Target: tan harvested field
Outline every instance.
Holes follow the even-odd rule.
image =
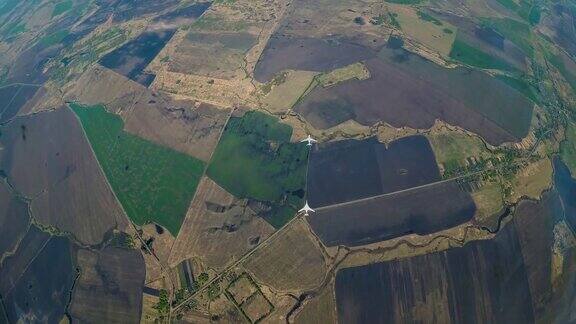
[[[270,287],[275,290],[280,291],[300,291],[313,288],[320,284],[325,275],[327,268],[321,248],[312,236],[305,222],[301,219],[293,222],[285,230],[265,246],[261,248],[257,251],[244,263],[244,267],[251,273],[256,281]]]
[[[158,303],[159,298],[148,294],[144,293],[142,303],[142,314],[141,318],[140,323],[147,324],[151,324],[156,323],[158,311],[153,307]]]
[[[255,94],[255,88],[250,79],[244,77],[236,79],[226,80],[203,76],[166,71],[162,70],[157,75],[150,88],[171,94],[178,98],[197,100],[211,104],[226,107],[238,106],[242,105],[255,108],[257,101]]]
[[[2,128],[2,141],[4,147],[0,169],[4,169],[10,182],[18,192],[31,199],[30,208],[35,219],[42,224],[54,227],[61,231],[71,233],[80,241],[87,244],[96,244],[102,241],[106,232],[114,228],[123,229],[128,225],[127,219],[109,187],[79,123],[72,111],[65,106],[55,111],[41,113],[16,119]]]
[[[253,294],[259,290],[254,286],[251,281],[247,275],[243,275],[229,286],[227,290],[232,296],[237,304],[241,304]]]
[[[248,298],[245,302],[241,307],[244,312],[253,323],[257,322],[266,316],[271,312],[273,308],[269,301],[259,292],[257,292]]]
[[[507,199],[513,203],[522,197],[526,197],[534,199],[539,199],[542,192],[552,186],[552,179],[553,173],[552,162],[548,159],[543,159],[530,164],[526,167],[520,170],[512,181],[512,191],[511,196]]]
[[[201,181],[172,250],[168,263],[173,266],[186,259],[195,257],[200,258],[206,267],[222,269],[228,264],[239,258],[261,241],[267,238],[274,230],[267,222],[257,216],[246,206],[246,202],[237,199],[205,176]]]
[[[280,113],[285,112],[291,108],[310,86],[316,73],[307,71],[287,71],[283,82],[276,85],[265,85],[262,87],[271,87],[270,91],[264,95],[262,101],[266,109],[267,110],[273,113]]]
[[[370,76],[370,72],[362,62],[358,62],[347,66],[330,71],[330,72],[319,75],[316,79],[320,86],[327,87],[334,85],[338,83],[353,79],[360,80],[368,79]]]
[[[281,296],[273,298],[275,299],[270,299],[274,306],[273,311],[267,316],[258,323],[273,324],[282,324],[286,323],[286,316],[296,304],[297,302],[293,297],[286,295]],[[266,297],[270,298],[269,296]]]
[[[465,166],[469,164],[469,159],[478,160],[482,158],[487,158],[491,156],[490,152],[486,147],[479,137],[471,135],[462,131],[452,131],[444,129],[438,129],[435,128],[426,135],[429,140],[435,154],[437,162],[441,171],[444,171],[448,165],[456,165]]]
[[[298,324],[306,324],[329,323],[337,323],[337,315],[335,297],[334,288],[332,284],[330,284],[320,292],[320,294],[303,306],[302,310],[296,315],[294,322]]]
[[[440,25],[420,18],[417,11],[414,7],[408,6],[389,4],[388,9],[391,13],[396,14],[396,19],[400,25],[402,30],[407,36],[429,48],[437,52],[444,57],[448,57],[450,53],[452,46],[456,36],[456,27],[442,20]],[[447,29],[451,32],[446,32]]]
[[[157,76],[152,88],[187,98],[227,107],[243,105],[241,106],[257,107],[257,90],[250,80],[250,76],[258,59],[277,23],[286,8],[286,1],[252,0],[239,0],[237,1],[225,1],[214,3],[208,11],[185,32],[181,31],[170,41],[150,67]]]
[[[108,247],[99,252],[84,250],[78,251],[78,263],[80,270],[80,276],[75,285],[70,308],[70,315],[76,321],[82,322],[91,321],[103,323],[108,323],[112,321],[123,323],[133,323],[140,320],[142,308],[142,288],[144,283],[145,271],[144,262],[139,250]]]
[[[79,79],[65,90],[65,97],[66,101],[75,101],[87,105],[91,105],[102,104],[106,105],[111,112],[120,113],[125,107],[126,103],[135,100],[140,97],[145,90],[145,87],[115,72],[99,65],[95,66],[83,73]]]
[[[483,223],[491,218],[502,210],[504,206],[502,187],[499,183],[487,183],[482,186],[479,190],[472,193],[472,197],[477,209],[474,218],[477,222]]]

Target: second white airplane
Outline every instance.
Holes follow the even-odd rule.
[[[309,134],[308,137],[300,141],[303,142],[308,142],[307,146],[312,146],[313,143],[317,143],[317,140],[313,139]]]
[[[309,207],[307,200],[303,208],[298,211],[298,213],[302,213],[303,212],[305,216],[309,216],[309,212],[315,212],[315,210]]]

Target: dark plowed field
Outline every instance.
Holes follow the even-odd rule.
[[[38,87],[32,86],[22,86],[18,85],[16,86],[12,86],[0,89],[0,123],[5,122],[9,120],[15,116],[28,100],[30,100],[38,90]]]
[[[14,322],[20,321],[30,322],[58,323],[64,315],[66,306],[70,297],[70,293],[76,273],[73,266],[69,239],[62,237],[52,237],[41,251],[36,251],[35,257],[19,275],[19,278],[11,290],[2,291],[3,301],[9,321]]]
[[[312,150],[308,170],[308,201],[312,207],[320,207],[354,200],[419,186],[440,180],[440,176],[434,154],[426,137],[422,136],[410,136],[391,142],[388,148],[374,138],[361,141],[353,140],[339,141],[317,146]]]
[[[336,125],[329,117],[329,107],[337,107],[339,111],[344,110],[357,121],[364,125],[372,125],[380,121],[384,121],[396,127],[430,128],[437,118],[479,134],[492,144],[515,141],[527,135],[532,117],[533,104],[521,94],[501,81],[481,72],[461,68],[455,69],[445,69],[408,52],[387,48],[382,50],[380,57],[368,60],[366,64],[371,73],[371,78],[366,80],[352,80],[327,88],[317,87],[294,108],[317,128],[325,129]]]
[[[0,265],[0,287],[0,294],[4,296],[10,291],[12,290],[17,283],[19,278],[26,269],[29,264],[48,241],[51,237],[46,233],[41,231],[35,226],[31,226],[22,239],[15,253],[10,256],[5,258]]]
[[[272,79],[275,74],[286,69],[325,72],[373,57],[377,54],[369,48],[359,45],[349,40],[343,39],[321,39],[292,36],[285,36],[277,33],[269,41],[255,68],[254,75],[259,82],[266,82]]]
[[[0,261],[6,252],[10,252],[13,251],[21,237],[24,235],[27,230],[29,223],[28,204],[12,194],[7,185],[0,181]]]
[[[75,322],[109,323],[113,322],[124,323],[136,323],[140,321],[142,305],[142,293],[145,277],[145,265],[142,256],[138,250],[108,247],[99,252],[84,250],[78,251],[78,265],[82,271],[75,288],[70,309],[70,314]]]
[[[426,322],[449,323],[533,323],[531,300],[527,276],[517,236],[513,226],[509,226],[492,241],[470,243],[462,248],[395,261],[342,270],[336,276],[336,296],[340,323],[403,323]]]
[[[0,142],[4,147],[0,167],[7,175],[11,183],[18,192],[28,197],[35,197],[30,205],[37,220],[44,224],[54,226],[61,230],[72,233],[81,241],[88,244],[96,244],[102,241],[105,232],[118,225],[123,226],[126,222],[121,209],[108,186],[80,126],[73,113],[67,107],[52,112],[36,114],[30,117],[18,118],[3,127]]]
[[[149,86],[153,81],[155,76],[144,72],[144,70],[162,49],[171,38],[176,30],[164,30],[162,31],[147,31],[110,53],[106,55],[100,60],[100,64],[117,72],[145,86]]]
[[[314,231],[327,246],[343,245],[352,246],[362,245],[381,241],[412,233],[423,235],[432,233],[461,224],[472,218],[476,209],[473,201],[469,194],[460,189],[456,182],[445,182],[424,187],[342,205],[317,209],[308,219]]]
[[[569,247],[564,251],[565,259],[560,266],[562,275],[553,284],[553,250],[562,252],[562,243],[555,238],[556,226],[569,215],[562,200],[567,192],[559,189],[559,180],[565,180],[564,175],[558,172],[559,165],[555,165],[555,188],[543,194],[540,201],[524,200],[519,203],[514,213],[512,221],[503,227],[492,240],[471,242],[460,248],[454,248],[443,252],[342,270],[336,276],[336,294],[340,323],[394,323],[417,322],[458,323],[496,323],[571,322],[575,313],[569,310],[576,304],[576,294],[572,291],[576,285],[575,264],[575,247]]]

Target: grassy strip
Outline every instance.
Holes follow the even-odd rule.
[[[231,118],[214,153],[211,163],[208,169],[208,175],[221,186],[237,197],[255,199],[268,205],[271,209],[264,217],[274,227],[279,228],[291,219],[295,214],[296,209],[302,205],[303,193],[305,182],[308,147],[300,143],[290,143],[292,129],[287,125],[279,123],[277,119],[259,112],[248,112],[241,118]]]
[[[176,237],[204,169],[204,163],[187,155],[153,143],[123,131],[123,122],[121,118],[114,114],[107,112],[103,106],[85,107],[73,103],[71,107],[79,118],[96,155],[113,189],[128,215],[133,222],[140,225],[150,222],[154,222],[164,226]]]

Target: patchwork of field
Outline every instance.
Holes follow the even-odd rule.
[[[306,175],[306,167],[308,156],[308,149],[306,145],[299,143],[290,143],[293,128],[280,122],[276,118],[260,112],[251,111],[246,113],[241,117],[233,117],[229,120],[211,161],[207,172],[208,176],[228,192],[241,199],[251,199],[258,207],[258,214],[276,228],[281,227],[294,216],[296,211],[303,203]]]
[[[177,234],[204,168],[204,163],[187,155],[166,148],[127,133],[123,129],[123,122],[120,117],[106,111],[103,106],[84,107],[73,103],[72,108],[80,120],[94,152],[115,193],[127,214],[135,223],[141,225],[153,221],[167,228],[173,235]]]
[[[168,264],[175,265],[188,258],[200,258],[204,265],[209,268],[221,269],[232,260],[237,259],[268,237],[275,230],[268,223],[254,213],[247,205],[246,201],[237,199],[210,179],[206,177],[201,180],[196,194],[190,206],[180,232],[172,248]]]
[[[479,24],[472,19],[445,13],[437,15],[442,19],[449,21],[457,27],[457,33],[455,41],[449,53],[449,57],[453,59],[472,66],[487,69],[495,69],[514,72],[525,71],[527,67],[527,63],[528,55],[518,45],[498,31],[495,26],[488,23],[481,23]]]
[[[542,24],[546,27],[546,31],[554,40],[558,44],[573,56],[576,54],[576,42],[575,44],[576,37],[574,33],[574,24],[576,20],[576,10],[572,4],[559,2],[552,5],[552,9],[549,14],[544,17]]]
[[[192,156],[201,160],[207,162],[216,146],[221,131],[224,127],[230,110],[203,103],[186,100],[175,100],[164,94],[152,91],[108,69],[101,67],[95,67],[84,74],[67,94],[68,100],[90,105],[104,104],[112,112],[119,114],[125,122],[125,131],[153,142]]]
[[[0,165],[10,182],[19,193],[31,199],[30,206],[36,220],[45,225],[53,226],[61,231],[69,233],[85,244],[96,244],[102,241],[105,233],[114,228],[124,228],[127,224],[123,213],[112,192],[109,188],[79,124],[74,115],[69,109],[63,107],[53,112],[41,113],[15,119],[1,128],[2,134],[0,141],[4,148]]]
[[[348,140],[328,143],[315,146],[311,152],[307,181],[308,201],[313,208],[331,205],[398,191],[427,184],[440,180],[440,175],[432,149],[425,136],[409,136],[392,142],[387,146],[373,138],[360,141],[354,140]]]
[[[271,80],[275,74],[281,71],[288,70],[304,70],[309,71],[324,72],[343,67],[359,61],[365,60],[376,55],[374,51],[345,39],[319,39],[306,37],[296,38],[279,35],[272,36],[255,69],[254,74],[255,79],[261,82],[266,82]]]
[[[145,270],[144,261],[139,250],[113,247],[107,247],[100,251],[78,250],[77,261],[80,272],[72,293],[69,313],[73,321],[84,322],[111,322],[116,321],[126,323],[137,323],[140,319],[142,308],[142,289],[145,277]]]
[[[340,270],[336,277],[336,294],[339,322],[382,322],[389,323],[433,320],[439,322],[530,322],[548,321],[555,317],[559,321],[566,321],[571,312],[561,311],[573,302],[573,296],[568,290],[556,288],[565,283],[573,282],[574,274],[570,272],[574,265],[572,254],[575,246],[568,243],[573,235],[568,231],[561,235],[557,227],[568,220],[572,212],[562,202],[575,195],[564,186],[574,181],[562,171],[561,165],[556,165],[555,189],[545,192],[540,201],[524,200],[519,203],[510,222],[499,231],[494,239],[470,242],[462,247],[420,256]]]
[[[271,37],[255,67],[254,74],[255,79],[260,82],[266,82],[270,80],[278,73],[284,70],[299,70],[325,72],[352,64],[375,56],[377,49],[381,47],[391,31],[376,20],[384,13],[381,2],[348,0],[330,1],[324,0],[311,2],[303,0],[298,0],[293,2],[282,19],[277,29]],[[356,21],[374,21],[362,24]]]
[[[40,232],[36,227],[32,226],[19,245],[18,249],[14,255],[4,259],[0,267],[0,274],[3,278],[0,291],[4,308],[9,322],[26,321],[36,321],[59,322],[65,315],[65,308],[69,299],[69,293],[73,285],[75,274],[71,252],[71,245],[69,240],[63,237],[51,237],[47,234]]]
[[[532,117],[533,104],[521,94],[503,82],[483,73],[462,68],[452,69],[441,68],[426,60],[403,50],[387,48],[380,53],[379,58],[367,60],[366,64],[371,74],[371,79],[345,82],[329,88],[316,88],[295,107],[296,111],[301,114],[315,127],[325,129],[336,125],[350,119],[354,119],[364,125],[372,125],[382,120],[395,127],[430,128],[436,119],[441,119],[450,124],[458,126],[479,134],[491,144],[499,144],[505,142],[518,141],[527,135]],[[490,93],[489,98],[481,94]]]
[[[347,203],[318,208],[307,218],[314,231],[326,246],[346,245],[351,246],[356,246],[368,244],[410,234],[426,235],[432,233],[461,224],[469,220],[474,216],[476,207],[469,193],[461,189],[457,182],[447,181],[371,198],[367,198]],[[441,201],[441,204],[428,204],[434,201]]]
[[[527,275],[521,253],[517,235],[511,225],[493,241],[470,243],[463,248],[452,249],[444,252],[395,261],[341,270],[336,277],[336,291],[339,319],[341,323],[355,322],[390,323],[415,322],[429,320],[446,323],[464,322],[468,323],[483,322],[509,322],[526,323],[534,321]]]
[[[154,75],[143,72],[146,67],[158,54],[174,34],[175,30],[159,30],[157,31],[147,31],[105,56],[100,60],[100,64],[117,72],[143,85],[148,86],[154,81]]]
[[[327,269],[323,254],[309,231],[305,222],[300,219],[290,224],[289,228],[276,237],[264,247],[255,252],[243,265],[254,277],[256,281],[276,290],[285,291],[300,291],[313,288],[321,283]]]

